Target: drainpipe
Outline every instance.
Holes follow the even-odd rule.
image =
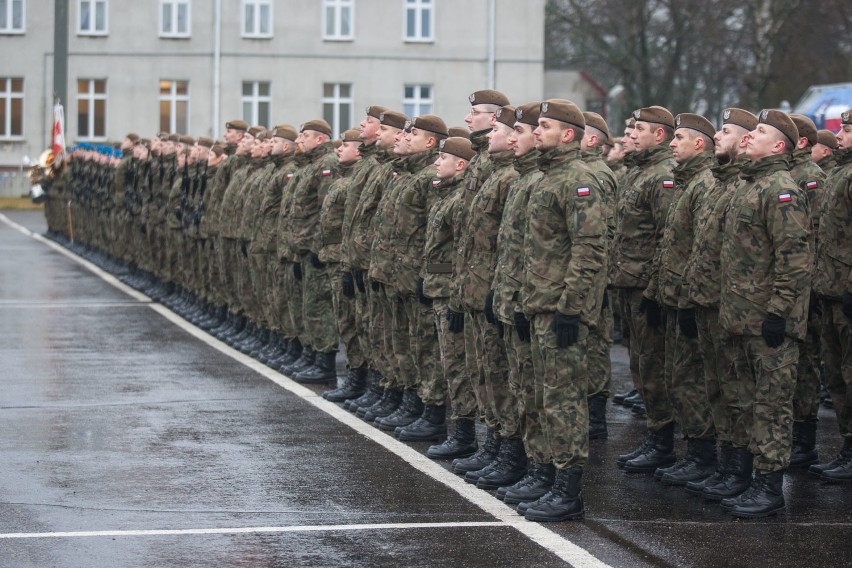
[[[495,56],[495,39],[496,17],[496,0],[488,0],[488,4],[487,8],[488,12],[487,49],[487,83],[489,89],[495,89],[495,74],[496,69]]]
[[[219,138],[220,119],[221,89],[221,37],[222,15],[222,0],[215,0],[214,15],[214,39],[213,54],[212,119],[212,137],[214,140]]]

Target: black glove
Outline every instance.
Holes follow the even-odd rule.
[[[602,305],[601,309],[604,310],[608,308],[610,304],[609,296],[608,291],[609,290],[605,289],[603,295]]]
[[[424,291],[424,279],[420,278],[417,283],[416,296],[419,302],[425,306],[432,306],[433,302],[431,298],[426,297]]]
[[[846,317],[852,319],[852,293],[845,291],[842,297],[842,311]]]
[[[504,337],[504,326],[502,322],[498,321],[497,321],[495,325],[496,325],[496,329],[498,338],[503,339]]]
[[[309,257],[311,265],[315,268],[317,269],[321,269],[325,267],[325,263],[321,262],[317,254],[312,252]]]
[[[565,348],[576,343],[579,338],[579,330],[580,318],[578,314],[573,316],[565,315],[557,311],[555,313],[551,328],[556,334],[557,348]]]
[[[147,235],[147,225],[145,224],[141,224],[140,227],[143,234]]]
[[[300,263],[294,263],[293,268],[293,273],[294,277],[296,280],[301,281],[302,279],[302,271]]]
[[[658,329],[662,324],[662,311],[660,306],[656,301],[647,299],[648,298],[643,297],[639,306],[639,311],[644,314],[645,314],[648,326],[653,329]]]
[[[695,315],[695,309],[682,309],[677,311],[677,322],[682,334],[687,338],[693,339],[698,337],[698,330]]]
[[[821,302],[815,292],[811,291],[809,302],[809,313],[813,314],[818,317],[821,317],[823,313],[822,306]]]
[[[493,324],[497,323],[493,310],[494,290],[489,290],[486,297],[484,307],[484,312],[487,323]]]
[[[453,333],[459,333],[463,331],[464,327],[464,313],[455,311],[449,308],[448,307],[447,318],[449,325],[449,331]]]
[[[371,280],[370,282],[372,291],[374,292],[378,292],[380,291],[382,286],[381,282],[380,282],[376,280]]]
[[[762,335],[768,347],[773,348],[777,348],[783,344],[785,336],[786,320],[770,312],[762,323]]]
[[[241,241],[240,244],[240,249],[243,256],[247,258],[248,256],[248,252],[247,241]]]
[[[341,285],[342,293],[345,297],[350,298],[355,298],[355,289],[353,276],[351,272],[343,272],[341,276]]]
[[[365,270],[355,269],[354,274],[355,283],[359,292],[363,293],[367,292],[366,291],[364,279]]]
[[[530,322],[523,312],[519,312],[515,311],[513,316],[515,328],[520,341],[528,343],[531,341]]]
[[[183,217],[183,213],[181,209],[176,207],[174,212],[175,216],[178,220],[182,220]]]

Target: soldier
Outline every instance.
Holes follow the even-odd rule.
[[[838,144],[835,134],[828,130],[822,129],[818,131],[818,142],[812,146],[811,159],[828,175],[837,164],[837,161],[834,155],[834,151],[838,148]]]
[[[852,323],[852,283],[850,233],[849,219],[852,215],[852,109],[841,113],[842,123],[836,138],[838,145],[836,152],[837,166],[833,169],[825,183],[825,199],[820,218],[815,278],[815,287],[822,301],[822,355],[825,365],[826,383],[831,394],[843,443],[841,453],[829,463],[811,465],[808,471],[828,481],[852,482],[852,335],[849,330]]]
[[[749,447],[753,456],[754,476],[748,489],[739,495],[722,500],[722,508],[735,516],[753,518],[775,514],[786,507],[782,490],[783,472],[789,464],[791,448],[792,400],[798,357],[798,342],[805,337],[813,257],[808,245],[809,221],[806,196],[796,185],[789,173],[789,160],[799,138],[795,123],[781,111],[763,110],[757,127],[750,134],[746,153],[751,161],[741,172],[745,182],[734,195],[727,213],[721,258],[722,290],[720,304],[720,323],[727,336],[725,342],[731,358],[729,373],[734,373],[741,386],[740,403],[746,410],[742,416],[750,436]]]
[[[530,196],[525,244],[525,274],[521,295],[524,314],[531,321],[532,351],[539,413],[548,451],[546,461],[556,467],[556,476],[550,491],[535,501],[521,503],[517,508],[529,521],[562,521],[582,518],[584,511],[582,495],[582,474],[588,455],[588,426],[587,383],[584,360],[589,328],[597,325],[602,307],[607,259],[605,198],[596,177],[580,158],[580,145],[586,121],[578,107],[569,101],[554,99],[542,103],[539,121],[535,134],[543,177]]]

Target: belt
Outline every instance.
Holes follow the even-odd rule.
[[[426,267],[426,271],[431,274],[439,274],[452,273],[453,269],[452,263],[431,263],[427,262]]]

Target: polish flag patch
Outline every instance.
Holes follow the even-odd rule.
[[[672,180],[664,180],[663,183],[663,187],[666,188],[674,188],[675,186],[675,182]]]
[[[322,176],[325,177],[330,176],[332,172],[330,171],[332,170],[322,170]]]
[[[292,173],[288,173],[287,175],[287,179],[291,179],[292,178],[294,174]]]
[[[807,189],[812,190],[812,189],[816,189],[818,186],[818,182],[816,181],[808,181],[806,185]]]
[[[778,197],[778,201],[781,202],[788,202],[792,200],[792,197],[790,193],[783,193],[785,194],[780,194]]]
[[[432,186],[435,187],[439,186],[441,182],[440,180],[433,180],[432,182]]]
[[[578,197],[582,197],[590,195],[590,188],[588,187],[581,187],[577,188],[577,195]]]

